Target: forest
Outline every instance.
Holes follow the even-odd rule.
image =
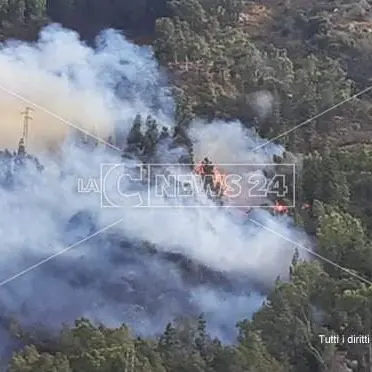
[[[177,126],[181,134],[193,117],[212,119],[238,119],[247,126],[253,126],[262,137],[275,140],[285,147],[287,156],[302,156],[302,169],[296,181],[296,207],[290,213],[297,225],[303,228],[315,241],[315,260],[304,261],[294,254],[288,280],[277,279],[261,308],[249,319],[242,319],[237,325],[238,337],[233,346],[209,335],[203,314],[197,319],[171,319],[163,333],[157,338],[139,337],[125,325],[119,328],[96,325],[89,319],[78,319],[73,327],[66,326],[55,337],[25,330],[12,323],[12,331],[26,346],[12,356],[7,369],[12,372],[92,372],[96,371],[161,372],[372,372],[372,192],[372,92],[370,71],[372,42],[372,2],[365,0],[319,0],[315,1],[289,0],[252,1],[234,0],[105,1],[99,0],[3,0],[0,4],[1,23],[0,32],[2,40],[13,38],[32,40],[43,26],[51,22],[59,22],[78,31],[88,40],[105,27],[117,28],[137,43],[151,43],[159,63],[167,69],[177,101],[176,116]],[[319,335],[371,335],[371,342],[339,345],[321,342]],[[270,115],[263,115],[252,102],[256,91],[271,93],[274,103]],[[152,141],[150,131],[146,142]],[[307,203],[311,208],[300,208]]]

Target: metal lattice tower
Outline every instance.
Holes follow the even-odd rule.
[[[131,358],[131,372],[135,372],[135,351],[133,348]]]
[[[26,147],[28,138],[29,130],[29,123],[32,119],[31,115],[30,114],[31,111],[35,111],[30,107],[26,107],[25,111],[22,112],[21,114],[22,114],[24,119],[23,122],[23,133],[22,137],[24,141],[24,144]]]
[[[133,349],[129,349],[126,351],[125,366],[124,372],[135,372],[135,350]]]

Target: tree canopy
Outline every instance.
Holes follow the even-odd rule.
[[[260,1],[222,0],[118,1],[2,0],[0,6],[2,40],[13,36],[29,40],[46,22],[59,21],[89,35],[97,29],[109,26],[132,32],[140,24],[138,32],[146,34],[152,43],[158,59],[172,74],[172,86],[177,102],[176,114],[177,130],[173,137],[189,146],[183,132],[193,117],[239,119],[247,126],[255,127],[260,135],[283,144],[288,152],[301,156],[301,170],[297,184],[292,186],[296,194],[296,206],[293,212],[297,221],[314,240],[314,260],[304,262],[294,257],[288,282],[278,279],[262,306],[251,319],[242,319],[237,326],[239,335],[234,345],[226,345],[208,334],[206,322],[202,315],[197,319],[171,320],[160,336],[146,339],[137,337],[124,325],[118,328],[109,328],[82,318],[45,342],[37,334],[29,335],[17,332],[26,347],[15,353],[9,364],[9,371],[80,372],[108,371],[149,372],[295,372],[372,371],[372,203],[372,159],[370,118],[372,95],[367,93],[351,100],[352,96],[370,84],[371,38],[372,23],[370,2],[341,0],[312,2],[297,0],[273,1],[263,5]],[[159,141],[172,135],[150,117],[145,119],[139,115],[135,119],[127,140],[127,151],[150,157]],[[319,336],[343,335],[371,335],[370,344],[354,343],[341,345],[322,343]],[[257,104],[257,92],[263,92],[268,105]],[[300,208],[305,202],[310,208]]]

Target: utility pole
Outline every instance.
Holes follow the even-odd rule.
[[[131,372],[135,372],[135,351],[133,348],[132,352],[131,365]]]
[[[125,367],[124,372],[134,372],[135,370],[135,349],[134,349],[130,348],[132,349],[127,349],[126,354],[125,363]]]
[[[23,115],[23,136],[22,136],[24,143],[25,146],[27,146],[27,143],[29,131],[29,123],[32,119],[31,115],[30,114],[31,111],[35,111],[30,107],[26,107],[25,112],[24,110],[21,114]]]

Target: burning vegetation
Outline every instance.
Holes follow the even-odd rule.
[[[194,170],[196,174],[201,176],[203,181],[204,188],[206,192],[213,192],[216,196],[221,197],[225,196],[227,187],[226,186],[226,175],[220,171],[218,169],[206,156],[204,160],[197,165]]]

